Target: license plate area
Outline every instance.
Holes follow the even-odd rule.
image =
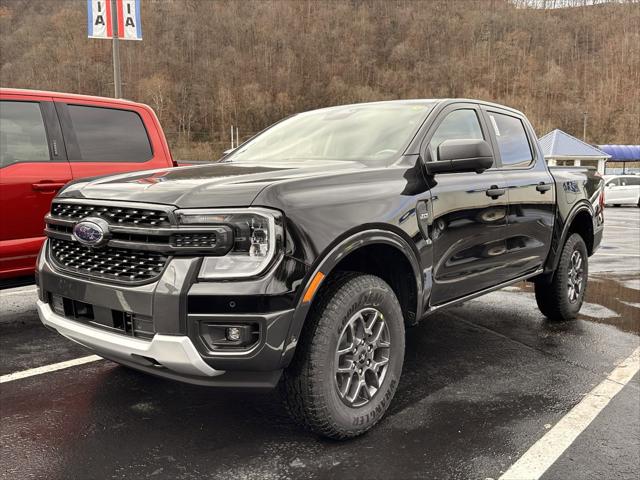
[[[50,294],[49,299],[50,306],[55,313],[69,319],[89,324],[115,332],[131,336],[150,339],[154,334],[153,322],[151,318],[137,315],[132,313],[116,310],[94,305],[68,298],[55,294]]]
[[[91,321],[94,320],[94,313],[93,306],[89,304],[60,296],[55,294],[50,294],[50,304],[54,312],[65,317],[72,318],[79,320]]]

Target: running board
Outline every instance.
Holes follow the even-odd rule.
[[[458,299],[455,299],[438,305],[430,306],[423,316],[423,318],[443,308],[453,306],[489,293],[525,280],[543,273],[545,269],[541,268],[533,272],[502,283],[477,292],[472,293]]]

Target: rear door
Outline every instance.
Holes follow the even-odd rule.
[[[506,249],[502,257],[505,272],[511,280],[534,271],[541,267],[545,261],[551,244],[555,211],[555,184],[539,148],[532,128],[524,117],[512,111],[483,106],[482,110],[491,132],[500,167],[499,171],[503,174],[508,190],[508,208]]]
[[[620,193],[620,201],[627,204],[634,204],[639,202],[640,196],[640,177],[632,176],[619,176],[620,186],[616,188]]]
[[[70,164],[74,179],[132,171],[166,167],[167,161],[162,148],[154,149],[154,145],[160,145],[154,123],[149,112],[145,109],[134,106],[126,106],[104,102],[86,102],[75,100],[66,102],[57,101],[56,106],[63,130]]]
[[[640,176],[636,175],[629,178],[629,184],[631,188],[632,197],[631,202],[636,204],[640,208]]]
[[[430,303],[435,306],[490,287],[506,280],[503,258],[505,250],[507,197],[503,174],[495,167],[480,173],[446,173],[434,175],[431,187],[431,224],[428,235],[433,244],[433,284]],[[481,116],[477,105],[470,103],[451,104],[441,112],[427,134],[423,155],[429,161],[436,161],[435,153],[439,144],[449,139],[483,139],[489,141],[489,131]]]
[[[32,95],[3,94],[0,103],[0,279],[32,274],[34,269],[36,256],[43,240],[44,218],[49,209],[52,198],[72,177],[54,107],[51,98]]]

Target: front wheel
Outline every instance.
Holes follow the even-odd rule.
[[[551,280],[543,278],[535,282],[535,296],[540,311],[551,320],[558,321],[575,319],[584,300],[588,276],[588,255],[586,246],[581,236],[574,233],[567,240],[563,248],[558,265]]]
[[[395,393],[402,370],[405,346],[403,314],[396,296],[388,284],[376,276],[346,271],[330,277],[316,298],[299,343],[294,360],[284,373],[280,387],[288,410],[297,421],[319,435],[339,439],[357,436],[372,428],[383,416]]]

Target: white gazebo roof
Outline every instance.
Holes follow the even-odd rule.
[[[545,158],[550,159],[578,159],[597,160],[610,158],[610,155],[570,135],[556,128],[539,139],[539,142],[543,151]]]

